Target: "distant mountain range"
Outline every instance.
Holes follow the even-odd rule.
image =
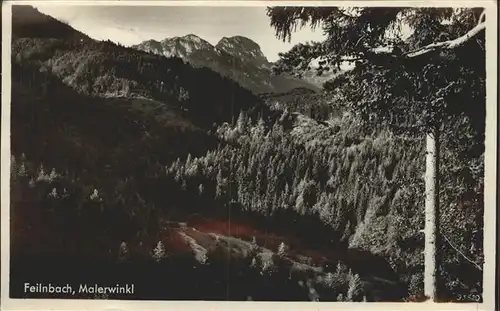
[[[189,34],[184,36],[168,38],[160,41],[148,40],[131,47],[136,49],[168,57],[178,57],[196,67],[206,67],[234,80],[244,87],[255,93],[278,93],[287,92],[295,88],[306,88],[314,90],[321,90],[323,81],[319,81],[310,75],[306,75],[311,79],[299,79],[285,74],[273,76],[271,72],[273,64],[266,58],[258,44],[249,38],[241,36],[223,37],[215,46],[195,34]]]

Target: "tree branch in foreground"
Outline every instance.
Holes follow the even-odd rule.
[[[442,233],[441,234],[445,239],[450,246],[451,247],[457,252],[466,260],[473,265],[480,271],[484,271],[483,270],[476,262],[469,258],[461,251],[451,243],[451,242],[447,237],[447,236]]]
[[[426,54],[432,51],[438,50],[439,49],[450,50],[454,49],[463,45],[477,35],[486,28],[485,22],[481,22],[464,35],[453,40],[435,43],[430,44],[414,51],[410,52],[405,55],[406,58],[411,58]]]
[[[486,16],[485,15],[486,11],[484,9],[480,16],[478,20],[478,24],[482,23],[483,22],[484,22]]]

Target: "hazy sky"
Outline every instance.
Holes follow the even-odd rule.
[[[238,35],[246,36],[259,44],[263,52],[270,61],[276,61],[278,53],[288,51],[296,42],[315,41],[322,40],[323,36],[321,30],[302,29],[292,36],[292,43],[285,43],[277,39],[274,31],[269,25],[269,19],[265,13],[265,7],[190,7],[158,6],[154,7],[134,6],[68,6],[40,5],[36,7],[42,12],[69,23],[74,28],[98,40],[109,39],[127,46],[150,39],[161,40],[168,37],[181,36],[188,34],[195,34],[215,45],[223,37]]]

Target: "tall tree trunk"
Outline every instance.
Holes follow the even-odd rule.
[[[426,141],[426,162],[425,185],[425,227],[424,231],[425,235],[424,266],[424,295],[434,301],[436,300],[438,285],[438,261],[437,246],[439,238],[439,133],[437,129],[432,132],[427,134]]]

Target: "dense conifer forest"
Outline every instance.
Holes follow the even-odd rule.
[[[421,300],[423,289],[423,229],[425,137],[396,135],[385,123],[367,126],[342,96],[359,90],[352,80],[358,73],[342,75],[326,85],[323,93],[298,88],[288,93],[256,95],[231,80],[206,68],[195,68],[179,59],[150,54],[107,41],[99,42],[31,8],[13,6],[11,137],[11,296],[23,297],[22,285],[28,278],[56,282],[98,282],[113,284],[118,281],[134,283],[138,289],[134,296],[118,297],[125,299],[287,300],[340,301],[398,301]],[[442,139],[441,178],[441,233],[443,237],[441,269],[443,301],[471,292],[482,293],[484,113],[483,102],[474,102],[481,115],[472,128],[463,129],[468,117],[449,119]],[[22,20],[28,14],[32,24]]]

